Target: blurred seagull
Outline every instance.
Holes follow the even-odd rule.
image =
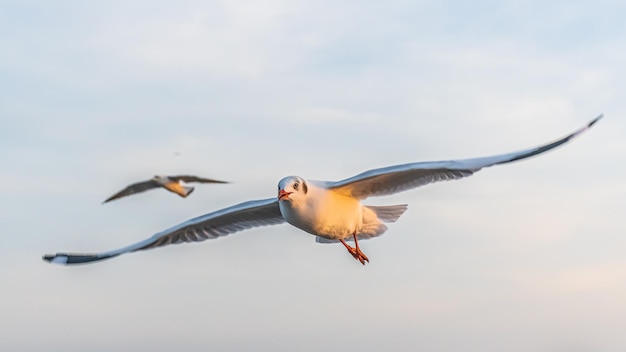
[[[102,204],[123,197],[137,193],[143,192],[152,189],[162,187],[171,192],[175,193],[184,198],[186,197],[194,191],[194,187],[185,186],[183,183],[189,183],[193,182],[200,183],[227,183],[229,182],[186,175],[174,176],[155,175],[152,179],[145,181],[132,184],[105,200]]]
[[[363,205],[359,202],[367,197],[388,195],[439,181],[458,179],[469,176],[485,167],[516,161],[546,152],[575,138],[595,124],[604,115],[600,115],[582,128],[563,138],[544,145],[512,153],[479,158],[445,161],[411,163],[370,170],[350,178],[335,182],[327,181],[310,181],[297,176],[288,176],[279,181],[277,197],[245,202],[194,218],[158,233],[145,240],[123,248],[97,254],[78,254],[60,253],[42,256],[45,261],[61,264],[76,264],[100,261],[123,254],[167,245],[212,239],[255,227],[280,224],[285,222],[316,236],[316,241],[322,243],[340,242],[354,258],[364,265],[370,259],[359,249],[358,240],[379,236],[387,230],[386,222],[395,222],[405,211],[408,205],[376,206]],[[346,241],[354,241],[354,247],[350,246]]]

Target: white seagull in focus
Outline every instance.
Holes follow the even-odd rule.
[[[385,222],[395,222],[406,210],[408,205],[377,206],[363,205],[360,201],[368,197],[388,195],[439,181],[458,179],[469,176],[485,167],[516,161],[546,152],[575,138],[595,124],[604,115],[600,115],[582,128],[567,136],[551,143],[517,152],[487,157],[457,160],[411,163],[370,170],[350,178],[335,182],[329,181],[310,181],[297,176],[288,176],[279,181],[277,197],[245,202],[194,218],[156,234],[145,240],[123,248],[97,254],[80,254],[60,253],[42,256],[44,260],[59,264],[77,264],[94,262],[115,257],[127,253],[173,244],[202,241],[216,238],[254,227],[280,224],[286,222],[315,236],[318,243],[341,242],[351,255],[363,265],[370,260],[359,248],[358,241],[382,235],[387,229]],[[354,247],[350,246],[346,241],[354,241]]]
[[[149,180],[136,183],[130,185],[105,200],[102,204],[120,198],[152,189],[161,187],[182,197],[185,198],[194,191],[194,187],[183,185],[186,183],[196,182],[197,183],[227,183],[229,182],[188,175],[172,176],[157,175]]]

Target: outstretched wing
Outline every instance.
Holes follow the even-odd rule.
[[[146,181],[132,184],[115,194],[105,200],[102,204],[106,203],[113,200],[133,194],[143,192],[151,189],[160,187],[160,184],[152,180],[148,180],[150,181]]]
[[[223,181],[219,180],[204,178],[199,177],[190,175],[180,175],[176,176],[168,176],[168,179],[169,178],[176,181],[182,181],[186,183],[196,182],[199,183],[228,183],[227,181]]]
[[[512,162],[543,153],[559,146],[575,138],[593,126],[604,115],[600,115],[580,129],[556,141],[540,146],[516,152],[494,156],[459,160],[413,163],[393,166],[366,171],[356,176],[336,182],[327,183],[326,187],[355,198],[362,199],[372,196],[380,196],[392,194],[435,182],[456,179],[469,176],[485,167]]]
[[[61,264],[77,264],[93,262],[115,257],[122,254],[158,247],[186,242],[197,242],[216,238],[247,229],[263,226],[281,224],[284,220],[280,212],[277,198],[270,199],[249,201],[197,217],[158,233],[143,241],[120,249],[96,254],[62,253],[43,256],[43,259],[49,262]]]

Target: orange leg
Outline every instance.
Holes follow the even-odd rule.
[[[367,256],[360,250],[357,239],[356,232],[353,235],[353,236],[355,243],[355,248],[354,248],[349,245],[342,239],[340,239],[340,241],[346,248],[351,255],[363,265],[365,265],[365,261],[369,262],[369,260]]]

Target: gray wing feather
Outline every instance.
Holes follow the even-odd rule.
[[[550,143],[536,147],[516,152],[494,156],[459,160],[411,163],[370,170],[353,177],[340,181],[327,183],[326,187],[347,195],[362,199],[372,196],[380,196],[392,194],[439,181],[458,179],[469,176],[485,167],[512,162],[543,153],[559,146],[575,138],[587,130],[604,116],[600,115],[580,129],[562,138]]]
[[[104,203],[123,197],[137,193],[143,192],[151,189],[160,187],[161,185],[155,181],[151,180],[135,183],[128,186],[122,190],[108,198],[102,203]]]
[[[175,176],[168,176],[168,179],[169,178],[176,181],[182,181],[188,183],[194,182],[201,183],[229,183],[226,181],[224,181],[206,178],[202,178],[197,176],[187,175],[179,175]]]
[[[98,261],[114,257],[123,254],[157,247],[186,242],[199,242],[209,239],[213,239],[250,228],[271,225],[282,224],[284,220],[280,212],[277,198],[270,199],[250,201],[229,207],[191,219],[178,225],[160,232],[145,240],[123,248],[97,254],[59,253],[52,255],[45,255],[43,259],[50,262],[65,264],[78,264]]]

